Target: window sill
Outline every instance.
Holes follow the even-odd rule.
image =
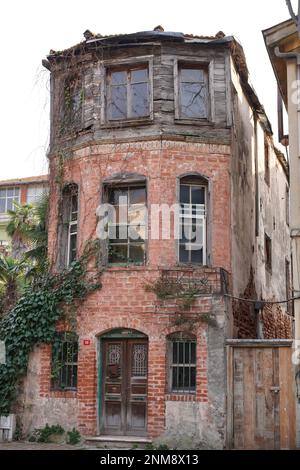
[[[77,390],[50,390],[49,394],[49,398],[77,398]]]
[[[176,123],[174,124],[192,125],[197,126],[207,126],[214,127],[215,125],[216,124],[208,119],[191,119],[179,118],[175,118],[174,122]]]
[[[131,119],[117,120],[107,121],[99,126],[103,129],[118,128],[135,126],[152,124],[154,122],[153,117],[144,117],[146,118]]]
[[[165,400],[168,401],[172,401],[189,402],[195,402],[197,401],[196,394],[181,394],[171,393],[165,395]]]
[[[146,268],[146,264],[124,264],[120,263],[118,264],[107,264],[107,269],[110,271],[131,270],[142,270]]]

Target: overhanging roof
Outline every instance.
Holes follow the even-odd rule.
[[[292,19],[283,22],[263,31],[263,35],[269,56],[279,88],[282,97],[287,109],[288,101],[287,72],[287,65],[286,60],[282,57],[277,57],[275,53],[275,49],[277,46],[282,53],[295,52],[300,52],[300,41],[296,24]]]

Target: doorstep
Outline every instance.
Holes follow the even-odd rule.
[[[129,449],[144,449],[147,444],[151,444],[152,442],[151,438],[136,436],[113,436],[103,435],[101,436],[91,436],[85,437],[85,444],[88,446],[92,446],[101,449],[124,449],[122,450]]]

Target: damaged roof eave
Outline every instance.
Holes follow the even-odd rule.
[[[287,73],[287,66],[286,59],[282,57],[278,57],[275,53],[275,48],[278,47],[281,53],[294,52],[296,46],[300,47],[300,43],[298,35],[297,27],[293,20],[289,20],[262,31],[265,44],[278,86],[281,95],[286,108],[288,108],[288,96]]]

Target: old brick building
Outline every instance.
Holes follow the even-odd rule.
[[[41,197],[44,192],[48,190],[48,175],[43,175],[41,176],[23,178],[18,178],[7,180],[1,180],[0,183],[0,249],[8,249],[11,241],[5,230],[10,219],[7,210],[14,210],[14,201],[21,204],[30,203],[35,203]]]
[[[24,385],[22,418],[25,431],[49,423],[59,423],[68,428],[76,427],[86,436],[133,436],[155,438],[186,447],[208,447],[223,448],[226,444],[226,365],[225,344],[227,338],[286,338],[291,336],[293,319],[285,305],[269,306],[255,312],[253,303],[235,300],[229,296],[259,300],[279,300],[289,297],[290,272],[288,214],[288,166],[283,155],[274,148],[271,126],[250,83],[243,50],[235,39],[219,32],[214,38],[164,32],[160,26],[153,31],[105,37],[86,32],[84,42],[62,52],[51,52],[44,64],[51,73],[51,113],[49,251],[54,271],[61,269],[82,253],[86,242],[96,238],[98,219],[96,213],[102,203],[109,202],[119,213],[122,209],[119,197],[126,197],[125,236],[101,242],[102,288],[90,295],[78,311],[76,337],[62,331],[60,375],[53,380],[52,347],[42,344],[31,356],[28,375]],[[196,242],[180,237],[153,236],[156,205],[174,206],[177,202],[180,208],[170,221],[171,229],[177,217],[200,234]],[[173,295],[158,295],[148,285],[156,286],[159,279],[161,289],[173,287]],[[191,298],[189,302],[177,295],[176,287]],[[119,218],[109,226],[121,231]],[[131,224],[135,237],[126,232]]]

